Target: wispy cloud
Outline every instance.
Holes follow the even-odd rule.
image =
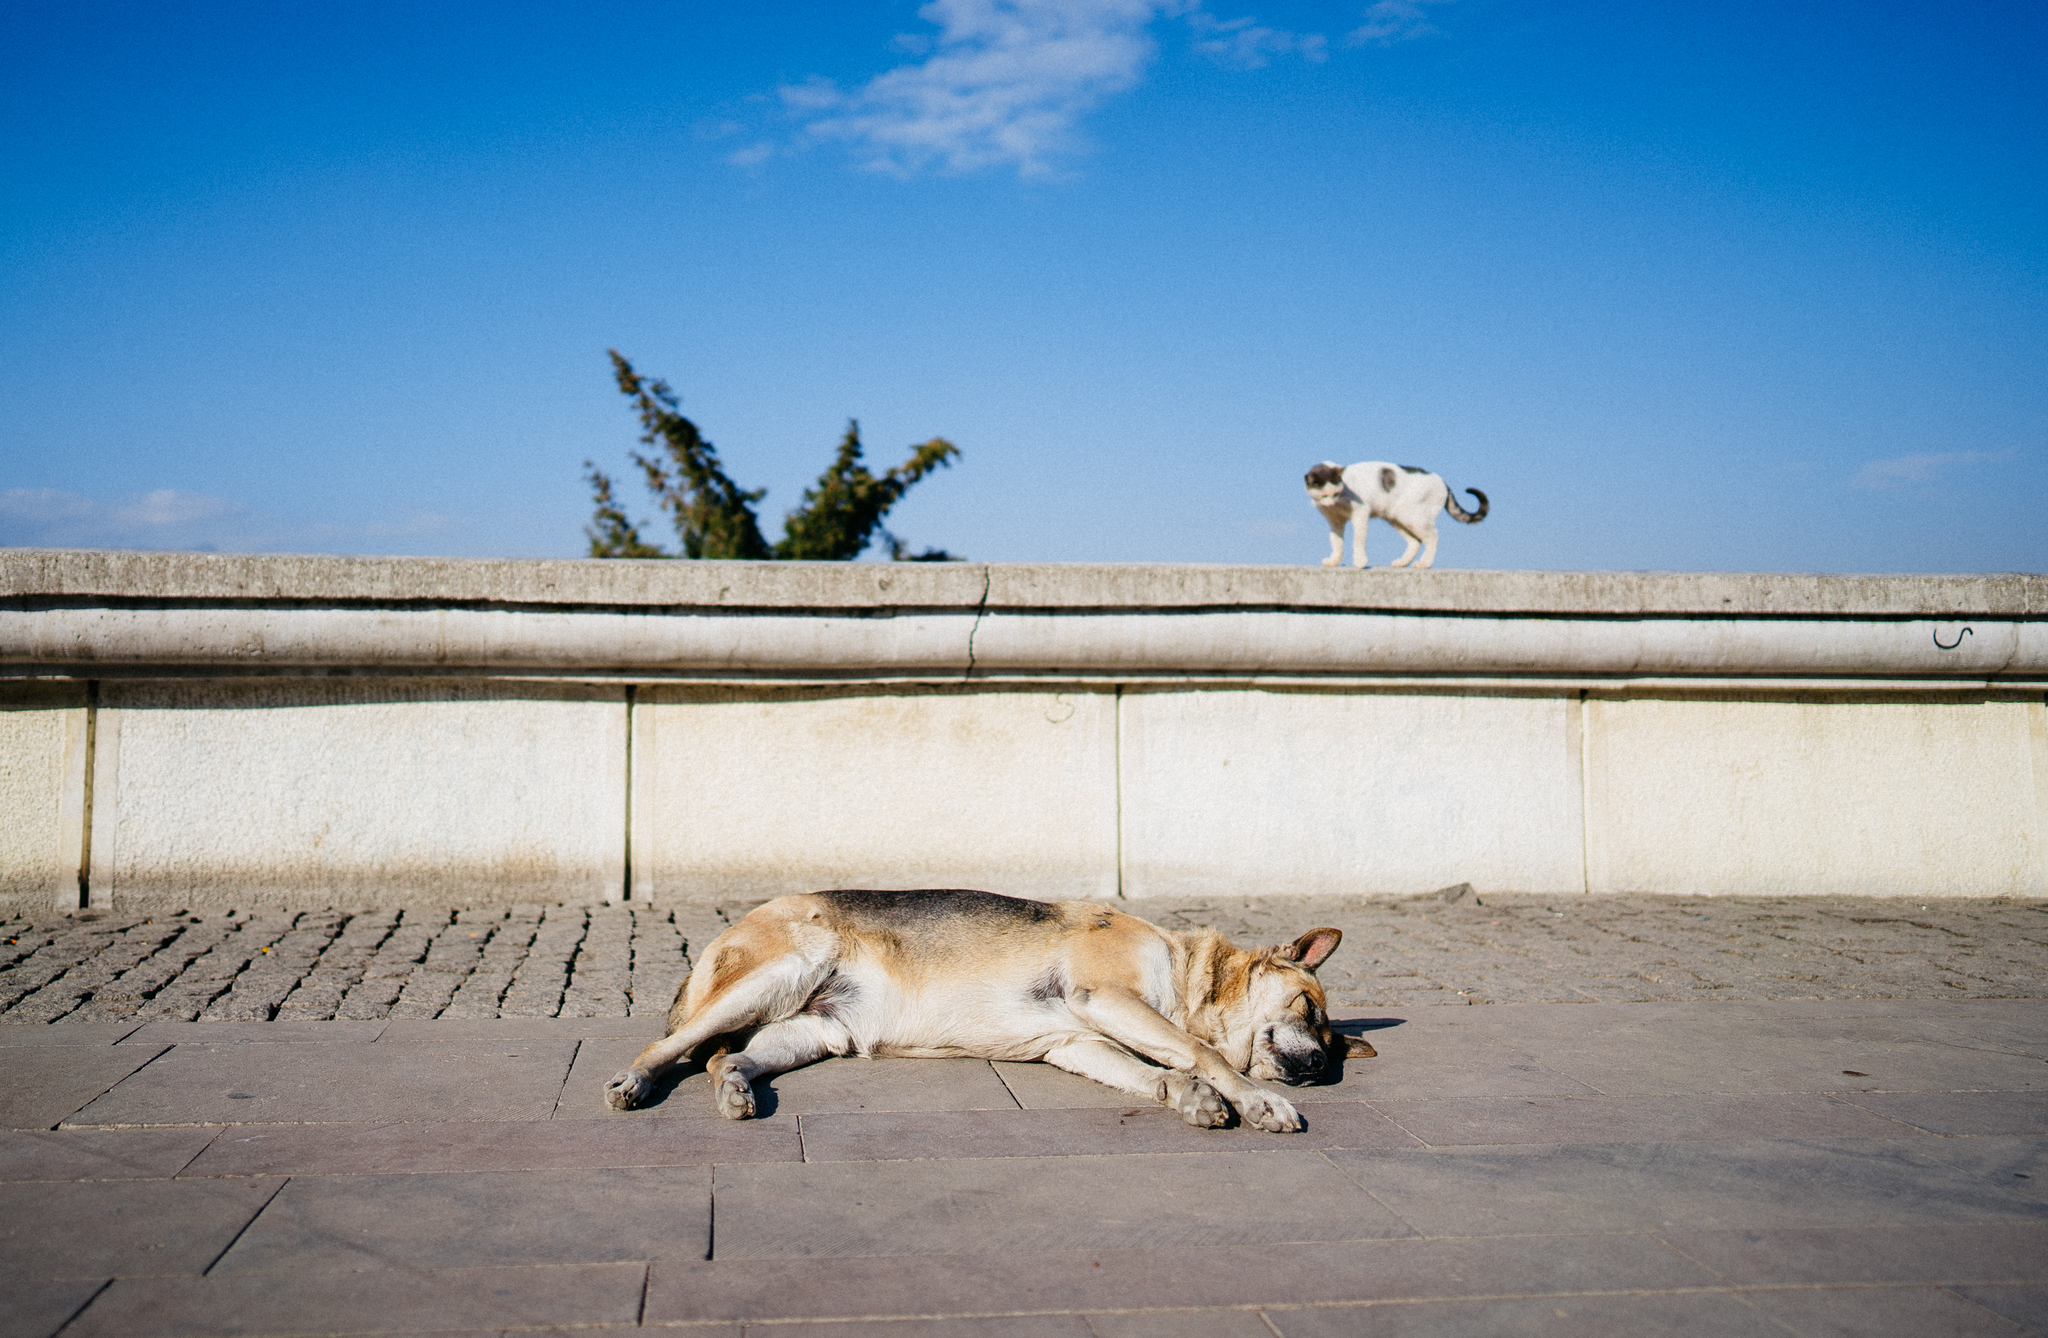
[[[1919,453],[1866,462],[1851,479],[1852,486],[1872,490],[1886,490],[1934,482],[1938,475],[1959,466],[2001,461],[2016,456],[2016,448],[1995,452],[1971,451],[1940,453]]]
[[[299,524],[257,512],[229,498],[166,489],[105,500],[50,488],[0,489],[0,546],[119,548],[216,551],[274,551],[282,549],[350,549],[379,543],[443,536],[467,527],[464,519],[418,512],[399,520],[349,524],[321,522]]]
[[[1026,178],[1055,176],[1058,163],[1080,149],[1079,122],[1107,100],[1138,85],[1158,52],[1152,28],[1163,18],[1185,23],[1194,53],[1230,69],[1256,70],[1286,56],[1317,63],[1329,59],[1329,38],[1263,25],[1254,17],[1219,18],[1196,0],[933,0],[918,12],[937,32],[898,35],[891,47],[914,58],[852,89],[818,76],[777,90],[783,111],[801,127],[794,143],[763,137],[729,154],[728,161],[747,168],[818,142],[845,144],[867,170],[905,177],[929,171],[960,173],[1005,167]],[[1366,24],[1347,41],[1389,43],[1434,30],[1421,18],[1422,6],[1446,0],[1382,0],[1365,11]]]
[[[815,80],[780,90],[786,108],[806,121],[808,138],[849,143],[863,167],[903,176],[929,169],[962,172],[999,165],[1012,166],[1023,176],[1049,176],[1053,160],[1073,149],[1075,122],[1103,100],[1134,85],[1156,49],[1147,29],[1159,10],[1151,0],[933,0],[919,14],[940,28],[925,58],[889,71],[846,93],[828,81]]]
[[[1429,22],[1425,12],[1429,6],[1446,3],[1450,0],[1377,0],[1365,10],[1363,23],[1345,35],[1345,45],[1354,47],[1368,45],[1389,46],[1399,42],[1438,34],[1442,31]]]
[[[1227,68],[1249,70],[1265,67],[1273,58],[1296,55],[1315,64],[1328,60],[1328,39],[1323,34],[1299,34],[1258,24],[1251,16],[1222,21],[1198,8],[1185,15],[1188,25],[1197,36],[1193,46],[1198,53]]]

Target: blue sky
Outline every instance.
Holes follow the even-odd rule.
[[[890,517],[902,537],[983,559],[1315,562],[1327,544],[1299,477],[1319,459],[1413,462],[1490,493],[1495,513],[1476,529],[1447,524],[1440,566],[1931,571],[2048,570],[2048,20],[2038,3],[1653,5],[1484,0],[1231,4],[1110,0],[590,5],[61,5],[12,12],[0,71],[0,544],[526,556],[581,554],[586,457],[622,475],[636,424],[607,374],[608,346],[670,382],[775,531],[854,416],[878,469],[934,434],[964,450]]]

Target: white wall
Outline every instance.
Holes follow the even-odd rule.
[[[641,689],[634,713],[633,861],[635,896],[657,898],[729,892],[767,894],[835,887],[975,886],[1012,894],[1055,899],[1114,896],[1117,890],[1115,695],[1099,691],[1034,692],[958,687],[875,689]]]
[[[626,711],[618,690],[581,685],[345,679],[107,683],[99,706],[91,881],[95,898],[221,902],[292,899],[480,901],[601,900],[622,886]]]
[[[673,899],[845,886],[968,885],[1039,897],[1417,892],[1469,881],[1484,891],[2048,895],[2048,577],[1910,578],[1378,572],[1196,567],[892,567],[886,564],[530,563],[0,552],[0,901],[39,907],[76,905],[82,879],[95,904]]]

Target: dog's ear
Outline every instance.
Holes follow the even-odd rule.
[[[1339,1037],[1344,1043],[1344,1053],[1346,1057],[1364,1058],[1375,1057],[1377,1053],[1374,1047],[1361,1037],[1349,1036]]]
[[[1339,929],[1325,927],[1311,930],[1281,950],[1281,955],[1300,964],[1310,971],[1316,970],[1334,951],[1341,941],[1342,933]]]

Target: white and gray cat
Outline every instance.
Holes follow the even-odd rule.
[[[1461,523],[1476,524],[1489,513],[1487,495],[1475,488],[1464,489],[1478,499],[1477,511],[1466,512],[1440,475],[1415,467],[1372,461],[1343,466],[1325,460],[1308,471],[1305,481],[1309,496],[1331,527],[1331,552],[1322,565],[1335,567],[1342,562],[1344,528],[1348,521],[1353,526],[1353,566],[1366,568],[1366,522],[1374,516],[1389,522],[1408,539],[1406,550],[1390,566],[1405,567],[1413,560],[1416,570],[1431,567],[1437,548],[1436,512],[1446,510]]]

